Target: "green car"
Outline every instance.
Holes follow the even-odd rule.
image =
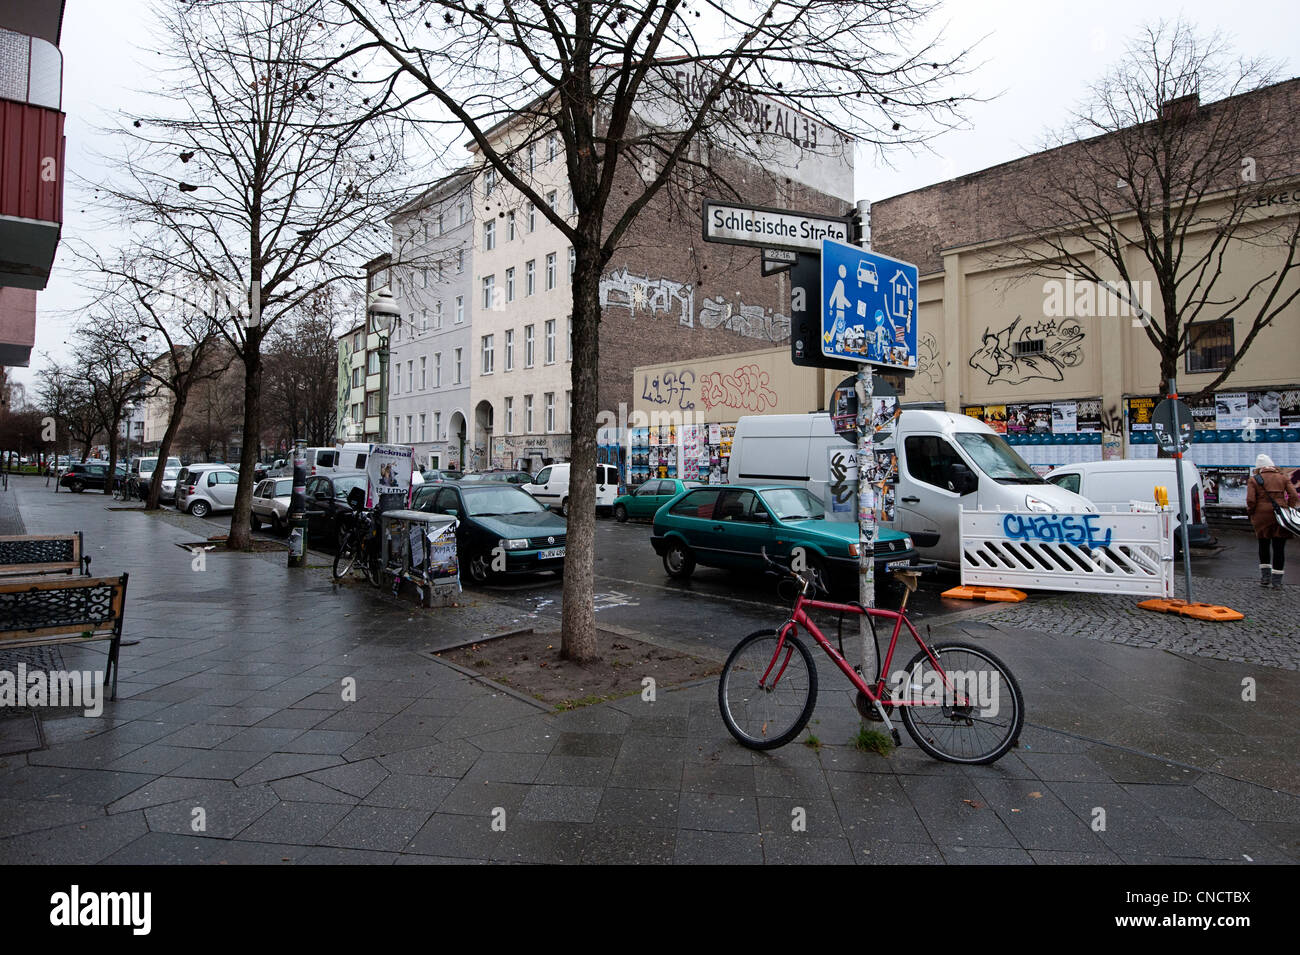
[[[702,486],[697,482],[674,479],[663,479],[651,478],[632,491],[616,498],[613,507],[614,517],[620,522],[624,522],[630,518],[652,518],[661,506],[667,503],[683,491]]]
[[[725,485],[694,488],[668,502],[655,515],[651,542],[669,575],[677,579],[689,579],[697,564],[752,572],[765,570],[760,548],[773,558],[788,563],[796,547],[802,548],[806,564],[820,571],[831,589],[856,587],[858,563],[858,524],[826,520],[822,501],[803,488],[782,486]],[[886,581],[889,571],[917,563],[911,538],[895,530],[878,529],[875,555],[877,580]]]

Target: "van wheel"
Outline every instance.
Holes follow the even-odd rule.
[[[615,506],[613,514],[616,520],[620,523],[625,523],[628,519],[628,515],[626,507],[624,505],[620,504]]]
[[[569,501],[567,497],[562,499],[560,507],[560,515],[566,518],[569,516]]]
[[[691,576],[696,566],[696,561],[694,555],[688,547],[680,542],[674,541],[669,546],[663,557],[663,565],[669,576],[675,579],[684,580]]]

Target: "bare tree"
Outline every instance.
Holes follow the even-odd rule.
[[[100,309],[76,331],[76,343],[68,373],[80,381],[98,430],[104,433],[108,449],[108,477],[103,493],[111,494],[114,488],[120,427],[129,406],[140,398],[144,376],[123,343],[133,327],[133,315]]]
[[[1181,21],[1148,27],[1113,72],[1094,85],[1089,101],[1049,143],[1056,150],[1039,158],[1026,181],[1017,215],[1023,234],[1009,260],[1027,266],[1026,274],[1079,277],[1134,310],[1159,357],[1162,391],[1176,374],[1196,321],[1231,318],[1244,330],[1222,369],[1198,394],[1208,394],[1231,374],[1261,332],[1300,295],[1293,279],[1300,239],[1300,216],[1273,217],[1256,203],[1267,181],[1294,176],[1298,144],[1290,104],[1264,94],[1250,96],[1272,82],[1274,76],[1264,61],[1233,59],[1222,39],[1198,37],[1194,27]],[[1227,258],[1244,250],[1264,251],[1268,269],[1240,292],[1224,271]],[[1153,316],[1140,293],[1148,273],[1154,277]]]
[[[307,302],[293,315],[286,317],[266,341],[266,363],[271,372],[265,392],[269,408],[267,433],[278,443],[291,444],[296,437],[304,438],[313,446],[330,445],[334,439],[338,402],[338,343],[335,336],[334,298],[327,289]]]
[[[200,0],[164,0],[159,5],[159,114],[135,118],[127,128],[120,180],[99,185],[135,229],[151,223],[151,236],[166,236],[149,250],[167,274],[216,290],[225,310],[221,332],[243,363],[243,435],[239,482],[228,545],[232,549],[248,547],[251,493],[262,428],[263,342],[279,319],[331,284],[355,280],[356,263],[372,258],[383,245],[377,227],[364,227],[394,203],[389,184],[402,159],[401,145],[346,72],[325,63],[337,40],[323,21],[323,0]]]
[[[71,454],[73,442],[82,445],[82,458],[89,458],[91,446],[100,430],[97,416],[90,398],[90,390],[86,381],[68,365],[49,361],[46,355],[49,370],[37,386],[37,405],[44,414],[54,419],[56,428],[56,448],[61,444]]]
[[[366,42],[339,55],[383,51],[391,70],[372,78],[394,104],[419,95],[433,102],[434,122],[448,122],[455,136],[467,133],[481,164],[553,224],[574,248],[571,495],[575,501],[594,501],[601,274],[649,204],[670,188],[734,195],[737,183],[711,161],[712,143],[749,157],[754,168],[778,174],[781,146],[806,151],[845,146],[844,130],[882,149],[922,143],[938,126],[954,122],[959,99],[946,89],[957,63],[915,36],[930,8],[909,0],[652,0],[640,3],[611,0],[487,3],[457,0],[409,3],[336,0],[348,23],[366,31]],[[569,521],[563,601],[563,654],[579,661],[598,657],[593,602],[595,508],[574,507]],[[550,207],[523,157],[553,136],[557,137],[576,212]]]

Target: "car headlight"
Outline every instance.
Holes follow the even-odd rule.
[[[905,535],[903,539],[904,549],[907,550],[911,550],[915,547],[912,538],[909,536]]]
[[[1026,508],[1031,511],[1042,512],[1053,512],[1053,507],[1045,501],[1031,494],[1027,494],[1025,501]]]
[[[514,550],[525,549],[529,543],[527,539],[511,539],[502,541],[506,550]]]

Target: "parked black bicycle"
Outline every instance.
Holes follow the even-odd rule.
[[[365,489],[358,487],[352,489],[348,495],[349,512],[341,516],[338,546],[333,565],[333,575],[336,579],[345,577],[356,567],[376,587],[381,583],[380,527],[376,512],[365,508]]]

